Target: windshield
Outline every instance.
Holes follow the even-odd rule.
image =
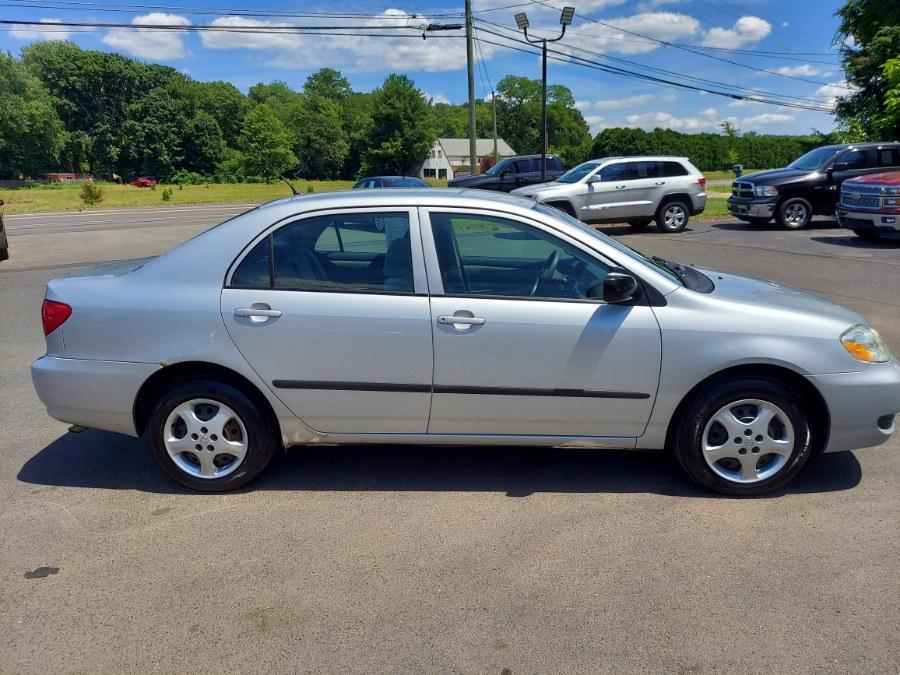
[[[612,247],[634,260],[650,267],[662,275],[676,283],[683,285],[681,279],[672,271],[628,246],[600,232],[577,219],[555,208],[537,202],[533,208],[542,214],[550,216],[573,226]]]
[[[555,180],[558,182],[567,183],[574,183],[578,182],[593,171],[600,165],[600,161],[587,161],[571,169]]]
[[[384,179],[384,184],[388,187],[394,187],[398,188],[407,187],[428,187],[428,184],[424,181],[417,178],[407,177],[403,177],[401,178],[396,178]]]
[[[484,175],[494,175],[508,168],[511,164],[511,160],[507,159],[499,162],[491,167],[491,168],[484,172]]]
[[[803,155],[788,165],[788,168],[804,170],[812,170],[820,168],[830,160],[835,155],[840,152],[840,148],[837,148],[833,147],[821,147],[813,150]]]

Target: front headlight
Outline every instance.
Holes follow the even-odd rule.
[[[863,362],[878,363],[890,361],[892,357],[888,348],[876,330],[864,324],[856,324],[843,333],[840,338],[845,349],[855,358]]]
[[[776,187],[772,186],[764,185],[757,185],[754,190],[756,197],[775,197],[778,195],[778,191]]]

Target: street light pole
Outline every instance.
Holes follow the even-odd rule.
[[[515,17],[518,28],[523,31],[526,41],[535,44],[539,42],[542,44],[542,91],[541,114],[541,182],[545,182],[546,176],[546,165],[547,143],[548,138],[546,114],[547,92],[547,43],[561,40],[565,34],[567,26],[571,24],[575,13],[575,8],[566,6],[562,11],[560,22],[562,29],[560,35],[555,38],[532,38],[528,36],[529,21],[525,12],[517,13]]]

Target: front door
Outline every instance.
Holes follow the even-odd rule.
[[[407,209],[369,209],[318,214],[289,222],[261,238],[235,266],[221,297],[221,311],[228,333],[249,364],[293,413],[314,430],[337,433],[424,433],[427,427],[433,367],[430,312],[416,211]]]
[[[539,224],[489,212],[437,209],[426,212],[422,230],[428,268],[434,337],[434,384],[429,434],[456,434],[635,437],[643,434],[657,390],[661,353],[660,331],[651,307],[610,305],[586,298],[588,289],[601,282],[612,266],[592,253],[541,228]]]
[[[629,215],[628,205],[629,195],[626,166],[623,162],[606,166],[589,179],[586,186],[587,190],[578,217],[582,220],[588,222],[596,220],[612,221],[617,220],[625,220]]]

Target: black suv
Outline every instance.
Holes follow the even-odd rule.
[[[848,178],[900,169],[900,143],[868,143],[823,146],[808,152],[784,168],[751,174],[738,179],[732,183],[732,196],[728,198],[729,213],[752,224],[765,225],[773,216],[778,224],[789,229],[800,229],[808,224],[813,215],[834,215],[840,192],[840,184]]]
[[[501,160],[483,174],[465,176],[453,179],[448,182],[448,187],[473,188],[509,192],[517,188],[542,182],[541,177],[541,155],[526,155],[509,157]],[[553,181],[565,172],[561,158],[555,154],[546,156],[545,181]]]

